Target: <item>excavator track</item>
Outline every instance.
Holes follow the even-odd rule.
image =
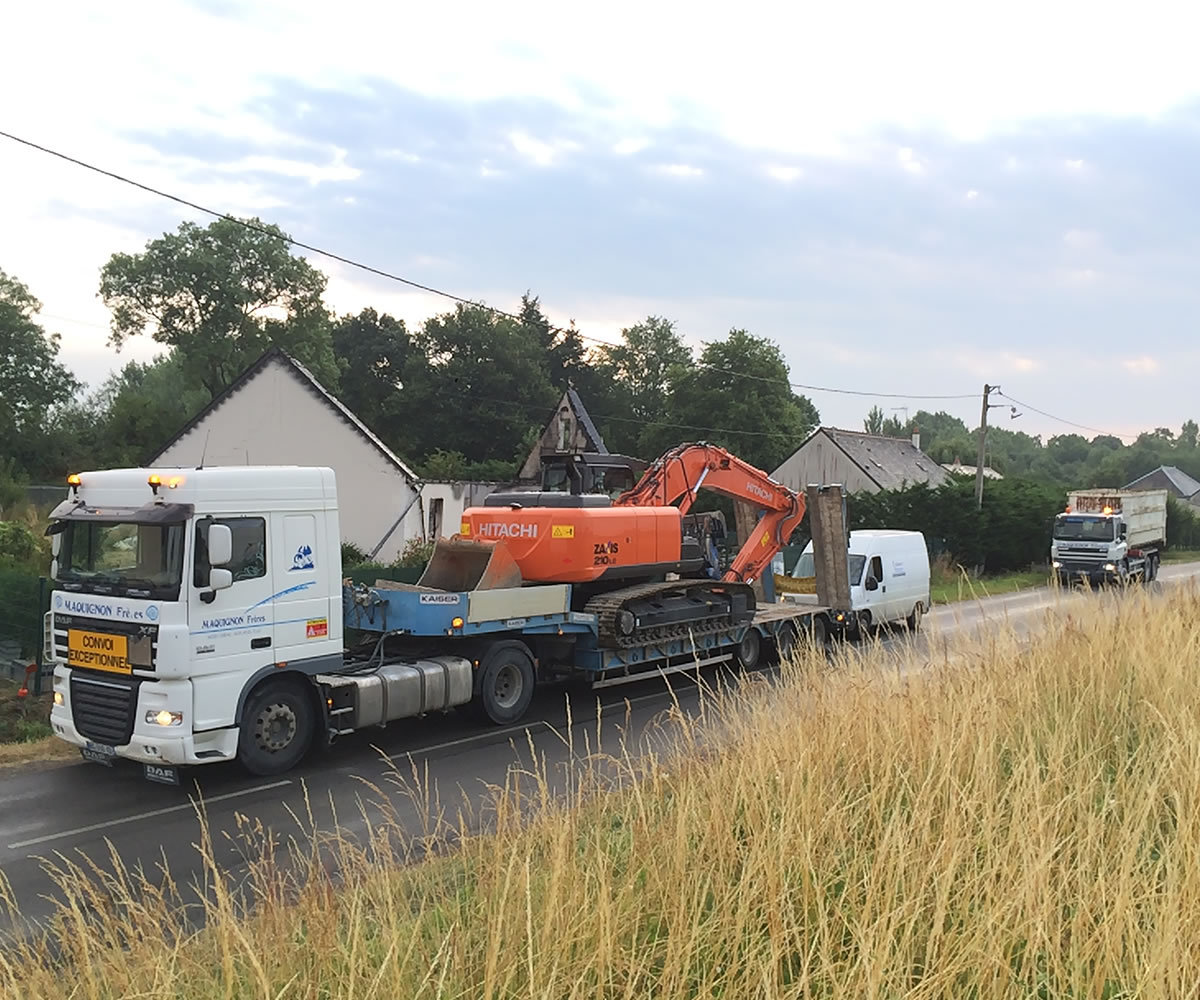
[[[684,579],[678,581],[642,584],[597,595],[587,602],[583,610],[597,616],[600,644],[621,648],[715,632],[747,622],[753,618],[756,607],[754,588],[744,583],[697,579]]]

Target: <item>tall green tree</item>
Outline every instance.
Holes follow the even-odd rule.
[[[675,372],[666,409],[666,420],[651,425],[650,431],[658,436],[659,450],[683,439],[705,439],[725,447],[769,473],[798,448],[819,423],[819,413],[809,398],[795,393],[789,384],[789,369],[778,346],[770,340],[736,328],[724,339],[706,344],[696,365]]]
[[[341,391],[339,397],[362,421],[403,458],[411,458],[436,449],[436,432],[421,415],[416,390],[430,379],[429,364],[401,319],[367,308],[354,315],[347,315],[336,321],[332,330],[332,347],[340,369]]]
[[[652,429],[655,423],[663,421],[674,381],[693,364],[692,352],[677,333],[673,322],[663,317],[649,316],[644,321],[622,329],[620,343],[598,347],[595,356],[595,367],[603,382],[610,387],[606,408],[611,412],[606,418],[598,418],[610,450],[654,458],[662,449],[662,435]]]
[[[119,350],[130,337],[146,334],[177,352],[185,375],[215,398],[251,363],[271,346],[278,346],[309,367],[330,389],[337,389],[337,370],[330,341],[329,322],[322,298],[327,279],[306,260],[291,253],[287,235],[281,229],[256,219],[247,220],[253,228],[222,218],[203,228],[184,221],[176,231],[149,242],[140,254],[115,253],[102,270],[100,294],[112,313],[110,343]]]
[[[885,418],[884,411],[877,405],[873,405],[864,421],[864,431],[869,434],[876,435],[882,434]]]
[[[39,453],[44,449],[49,414],[69,402],[79,387],[78,381],[58,359],[60,337],[47,331],[34,319],[42,305],[22,282],[0,270],[0,441],[4,443],[0,458],[6,461],[9,476],[26,475],[42,463]]]
[[[468,462],[503,460],[515,464],[522,447],[541,428],[553,407],[558,394],[547,375],[542,341],[527,325],[497,314],[483,307],[459,304],[453,311],[428,319],[413,341],[429,363],[421,379],[409,387],[424,426],[424,447],[420,459],[437,451],[457,452]]]

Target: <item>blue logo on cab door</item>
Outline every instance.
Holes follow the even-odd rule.
[[[315,568],[313,553],[311,546],[303,544],[298,549],[293,558],[293,565],[288,572],[311,570]]]

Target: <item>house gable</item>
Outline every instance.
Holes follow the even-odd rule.
[[[271,348],[249,367],[228,387],[193,418],[148,460],[147,465],[161,464],[165,457],[215,413],[250,386],[253,382],[274,366],[291,375],[300,386],[309,392],[353,432],[377,452],[379,456],[413,484],[419,483],[419,477],[397,456],[354,414],[319,382],[301,363],[277,348]]]
[[[519,472],[519,479],[525,483],[538,480],[542,456],[547,454],[582,453],[609,454],[608,450],[596,426],[577,391],[573,388],[568,388],[551,414],[538,440],[528,454]]]

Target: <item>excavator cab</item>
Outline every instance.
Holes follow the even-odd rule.
[[[595,453],[559,453],[544,455],[541,462],[542,492],[567,492],[578,495],[606,495],[612,499],[633,488],[648,466],[647,462],[629,456]]]

